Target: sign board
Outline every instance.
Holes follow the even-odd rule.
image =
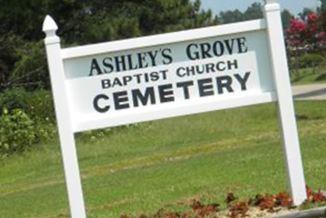
[[[68,193],[72,217],[81,218],[86,217],[74,138],[74,133],[94,129],[109,127],[190,114],[270,102],[277,102],[278,106],[291,193],[295,204],[301,204],[306,199],[305,184],[288,72],[280,15],[280,7],[275,1],[269,0],[264,7],[265,18],[256,20],[146,37],[61,49],[60,40],[55,33],[57,26],[48,15],[44,21],[43,29],[46,34],[45,41],[53,91]]]

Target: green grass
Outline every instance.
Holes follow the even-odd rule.
[[[118,217],[123,213],[152,213],[163,207],[180,209],[184,206],[177,203],[195,197],[201,197],[206,201],[222,202],[226,193],[232,191],[242,198],[261,193],[274,193],[286,190],[286,177],[277,119],[276,107],[272,104],[261,105],[225,111],[221,111],[139,124],[134,126],[117,128],[107,131],[83,134],[77,136],[77,147],[88,217]],[[21,155],[14,156],[0,162],[0,217],[9,218],[40,217],[66,217],[69,213],[60,153],[58,141],[34,149]],[[326,189],[326,102],[296,102],[296,111],[300,118],[298,122],[307,183],[314,188]]]
[[[320,66],[315,69],[315,71],[311,68],[301,69],[297,72],[292,72],[291,79],[292,84],[299,85],[315,83],[325,83],[326,81],[326,66]]]

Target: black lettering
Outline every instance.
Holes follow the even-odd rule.
[[[185,82],[180,82],[176,84],[178,88],[182,88],[183,90],[184,95],[185,99],[189,99],[190,97],[189,87],[194,85],[193,81],[187,81]]]
[[[224,93],[223,88],[227,88],[225,89],[229,92],[233,92],[233,90],[231,86],[232,84],[232,78],[229,76],[220,76],[222,77],[217,77],[216,79],[218,92],[219,94],[223,94]]]
[[[215,71],[214,67],[215,69],[215,67],[213,63],[210,63],[206,64],[206,69],[207,73],[212,73],[210,72],[214,73]]]
[[[190,75],[195,75],[196,73],[196,68],[193,66],[188,67],[186,69],[188,77]]]
[[[136,77],[137,82],[138,84],[141,83],[141,78],[142,74],[136,74],[132,76]]]
[[[196,70],[197,74],[203,74],[205,72],[205,68],[204,65],[196,65]]]
[[[223,55],[224,53],[224,46],[222,42],[220,41],[215,41],[213,45],[213,51],[214,55],[218,57]]]
[[[126,67],[125,56],[115,56],[117,57],[113,57],[115,58],[116,70],[118,72],[127,70],[126,69]]]
[[[237,38],[238,47],[239,51],[239,53],[244,53],[248,52],[248,47],[246,46],[246,42],[247,42],[245,37],[240,37],[242,38]]]
[[[202,57],[203,59],[210,58],[212,57],[210,53],[209,53],[211,49],[211,45],[208,43],[201,43],[200,45]]]
[[[117,110],[126,109],[130,107],[129,103],[127,103],[128,101],[128,95],[126,91],[120,91],[122,92],[117,92],[113,93],[113,98],[115,106],[116,111]]]
[[[225,44],[229,54],[233,54],[233,50],[234,44],[235,39],[230,39],[232,40],[224,40]],[[231,45],[230,43],[231,41]]]
[[[148,53],[152,63],[152,66],[156,66],[156,59],[158,52],[158,50],[155,50],[153,53],[152,51],[148,52]]]
[[[112,62],[112,58],[108,57],[106,58],[104,58],[103,61],[103,66],[107,68],[108,68],[108,70],[104,69],[105,73],[109,73],[113,72],[114,68],[113,64],[110,62]]]
[[[224,65],[226,65],[224,61],[220,61],[222,62],[218,62],[216,65],[217,70],[220,71],[225,71],[226,70],[226,66]]]
[[[105,113],[105,112],[109,111],[110,107],[109,105],[103,106],[105,107],[101,107],[99,106],[99,102],[102,98],[102,100],[109,100],[109,97],[108,96],[104,94],[99,94],[101,95],[97,95],[94,99],[93,102],[93,106],[96,111],[101,113]]]
[[[168,70],[161,70],[160,73],[162,74],[163,78],[163,80],[166,80],[167,78],[167,74]]]
[[[155,81],[154,82],[159,80],[160,78],[159,73],[157,72],[151,72],[150,75],[151,81]]]
[[[138,58],[139,68],[144,68],[148,67],[148,63],[146,61],[146,53],[138,53],[137,56]]]
[[[173,61],[173,59],[171,55],[172,51],[170,48],[166,48],[162,50],[162,57],[164,58],[163,63],[164,64],[166,65],[172,63]]]
[[[214,94],[212,80],[211,78],[207,78],[209,79],[204,79],[198,80],[199,93],[200,97],[215,95]]]
[[[118,85],[119,86],[123,86],[123,85],[119,78],[115,78],[113,82],[112,87],[114,87]]]
[[[245,77],[241,77],[241,75],[237,74],[234,75],[237,80],[240,84],[241,86],[241,90],[243,91],[247,90],[247,85],[246,85],[250,75],[250,72],[246,72],[244,76]]]
[[[182,75],[181,71],[185,72],[187,70],[183,67],[179,67],[176,72],[177,76],[182,78],[183,77],[184,77],[188,74],[184,73]]]
[[[129,70],[133,70],[138,69],[138,65],[135,65],[134,67],[133,63],[132,56],[130,53],[128,56],[127,54],[128,64]]]
[[[168,84],[164,85],[158,86],[159,94],[161,103],[164,103],[174,101],[173,92],[173,88],[172,84]]]
[[[200,58],[198,50],[196,50],[196,51],[192,53],[191,49],[192,49],[193,46],[195,49],[198,49],[198,45],[196,44],[191,44],[187,46],[186,51],[187,55],[190,60],[196,60]]]
[[[124,76],[123,79],[123,85],[125,86],[132,80],[132,76]]]
[[[228,66],[228,70],[232,70],[232,65],[233,67],[233,69],[238,69],[238,61],[235,59],[233,62],[229,61],[227,61]]]
[[[105,89],[110,88],[110,80],[108,79],[104,79],[101,81],[102,87],[102,89]]]
[[[156,103],[155,98],[154,88],[153,87],[149,87],[147,88],[146,88],[145,92],[143,95],[139,89],[132,90],[133,103],[135,107],[138,107],[139,105],[139,100],[143,106],[147,105],[150,100],[151,105]]]
[[[95,74],[96,75],[100,75],[104,73],[100,70],[102,69],[100,68],[98,63],[96,59],[94,57],[91,62],[91,67],[89,76],[93,76],[94,74],[94,70],[96,71]]]

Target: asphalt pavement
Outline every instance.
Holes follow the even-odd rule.
[[[311,84],[307,85],[304,85],[292,86],[292,90],[293,94],[295,100],[326,100],[326,84]]]

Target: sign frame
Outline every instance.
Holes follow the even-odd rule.
[[[43,30],[46,35],[44,40],[45,44],[53,94],[63,162],[65,177],[70,209],[71,218],[86,218],[86,213],[83,194],[74,134],[91,129],[96,129],[111,126],[117,126],[129,123],[141,122],[169,117],[203,112],[269,102],[277,102],[279,118],[279,122],[281,131],[289,186],[290,191],[295,205],[299,205],[307,199],[303,167],[293,101],[285,46],[280,11],[280,6],[276,0],[266,0],[263,7],[264,15],[263,19],[184,31],[112,42],[61,49],[60,39],[56,34],[58,27],[52,18],[47,14],[43,24]],[[193,107],[188,109],[182,107],[176,108],[172,108],[161,115],[157,115],[157,113],[143,114],[131,117],[118,117],[114,120],[99,122],[90,122],[77,126],[73,122],[69,105],[69,99],[67,95],[66,79],[63,61],[67,59],[116,51],[139,48],[182,41],[187,41],[221,35],[232,34],[243,32],[255,31],[256,30],[265,30],[268,37],[270,57],[275,85],[275,92],[257,96],[253,96],[245,98],[240,98],[232,103],[228,101],[222,102],[212,107],[210,104]]]

